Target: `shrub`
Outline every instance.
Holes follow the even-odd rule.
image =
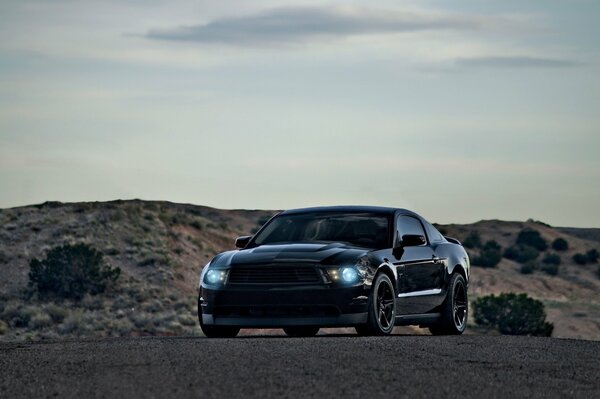
[[[62,323],[57,328],[58,333],[63,335],[86,336],[90,336],[95,331],[102,331],[104,328],[104,322],[99,313],[95,312],[83,311],[80,309],[76,309],[68,315]]]
[[[551,264],[543,263],[541,267],[541,270],[550,275],[555,276],[558,274],[559,266],[558,264]]]
[[[37,314],[37,308],[30,306],[24,306],[19,303],[9,303],[5,308],[2,314],[2,319],[6,321],[9,325],[13,327],[20,328],[27,327],[32,317]]]
[[[520,335],[551,336],[553,329],[553,324],[546,321],[546,316],[543,303],[539,301],[529,297],[525,294],[504,293],[497,296],[493,295],[486,296],[476,299],[473,304],[475,322],[479,325],[496,329],[502,334],[507,335]]]
[[[552,243],[552,248],[557,251],[564,251],[568,250],[569,246],[567,241],[565,239],[561,238],[556,238]]]
[[[586,255],[588,262],[593,263],[597,263],[599,256],[599,252],[595,249],[593,249],[586,252]]]
[[[163,306],[161,301],[157,299],[154,300],[149,303],[145,304],[144,303],[143,309],[147,312],[151,313],[155,313],[159,312],[163,310]]]
[[[35,330],[40,329],[51,326],[53,322],[52,318],[47,314],[43,313],[39,314],[37,314],[32,317],[29,322],[28,325],[29,328]]]
[[[130,309],[136,306],[137,305],[134,299],[126,295],[117,295],[119,296],[115,297],[111,305],[111,310],[115,311],[123,309]]]
[[[86,293],[95,294],[103,292],[108,284],[117,280],[120,274],[120,268],[112,268],[104,263],[102,253],[85,244],[57,246],[47,254],[46,258],[41,261],[35,258],[30,261],[29,285],[34,287],[42,294],[51,293],[66,298],[81,299]]]
[[[202,230],[203,228],[203,227],[202,223],[196,220],[195,220],[190,223],[190,226],[196,229],[197,230]]]
[[[104,303],[102,298],[97,296],[95,297],[88,294],[86,294],[81,301],[81,306],[89,310],[100,310],[104,308]]]
[[[144,330],[148,330],[152,328],[153,326],[153,317],[144,312],[137,312],[133,314],[132,313],[131,320],[136,328]]]
[[[588,261],[588,259],[587,255],[579,253],[577,253],[572,258],[575,263],[579,265],[585,265]]]
[[[557,266],[561,264],[561,258],[559,255],[555,254],[546,254],[542,261],[544,264],[551,265],[555,265]]]
[[[2,335],[8,332],[9,328],[8,324],[2,320],[0,320],[0,335]]]
[[[477,266],[488,267],[494,267],[501,261],[502,257],[501,246],[497,242],[492,240],[485,243],[481,249],[479,256],[475,257],[472,263]]]
[[[524,245],[516,245],[514,246],[508,247],[504,253],[504,257],[508,259],[516,261],[520,263],[526,263],[533,260],[537,259],[539,255],[538,250],[530,246]]]
[[[532,274],[537,268],[537,263],[534,261],[530,261],[521,265],[520,272],[523,274]]]
[[[51,304],[46,307],[45,311],[55,323],[60,323],[64,320],[68,313],[67,310],[63,307],[55,304]]]
[[[533,247],[539,251],[545,251],[547,248],[547,242],[543,239],[538,231],[531,229],[523,229],[518,235],[516,243],[517,245],[521,245]]]
[[[597,275],[600,280],[600,266],[598,266],[597,271]]]
[[[481,244],[481,239],[479,233],[476,231],[471,231],[468,236],[467,236],[463,242],[463,244],[465,247],[470,249],[477,248],[481,247],[482,243]]]
[[[561,263],[561,257],[556,254],[546,254],[542,261],[541,270],[550,275],[554,276],[558,274],[559,266]]]
[[[190,314],[179,314],[178,319],[179,323],[184,326],[191,327],[195,326],[197,323],[197,319]]]

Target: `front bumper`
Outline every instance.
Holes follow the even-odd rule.
[[[343,287],[320,286],[270,287],[234,287],[210,288],[203,286],[198,301],[198,307],[202,324],[207,325],[236,326],[250,328],[273,328],[291,326],[350,327],[366,323],[367,319],[369,288],[362,285]]]

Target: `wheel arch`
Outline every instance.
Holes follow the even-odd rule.
[[[390,279],[392,283],[395,292],[397,293],[398,291],[398,280],[397,273],[396,269],[392,267],[387,263],[382,263],[377,269],[373,277],[373,282],[376,279],[378,274],[383,273],[387,275]]]
[[[454,273],[458,273],[462,275],[468,285],[470,274],[470,264],[468,254],[462,249],[461,253],[451,253],[447,260],[447,268],[448,278],[450,278]]]
[[[468,277],[466,272],[464,268],[461,264],[456,264],[452,269],[449,274],[452,275],[456,273],[462,275],[465,280],[465,282],[468,281]]]

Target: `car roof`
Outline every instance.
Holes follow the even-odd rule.
[[[312,213],[344,212],[353,213],[369,213],[391,215],[397,212],[410,214],[418,216],[416,213],[405,209],[399,208],[376,206],[343,205],[339,206],[326,206],[302,208],[286,210],[280,213],[280,215]]]

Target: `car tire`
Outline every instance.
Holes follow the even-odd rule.
[[[311,337],[316,335],[320,329],[319,327],[303,326],[294,326],[292,327],[287,327],[283,328],[283,330],[287,336],[294,337]]]
[[[202,315],[201,306],[198,306],[198,316],[201,329],[205,336],[209,338],[232,338],[237,336],[240,330],[240,327],[230,326],[219,326],[207,325],[203,323],[202,319]]]
[[[368,304],[368,314],[367,323],[363,325],[359,325],[355,327],[356,331],[359,335],[367,336],[378,335],[390,335],[394,327],[396,312],[395,290],[392,282],[388,276],[384,273],[380,273],[376,277],[373,283],[371,293]]]
[[[236,336],[240,332],[240,328],[236,327],[226,326],[211,326],[201,325],[202,331],[206,337],[211,338],[232,338]]]
[[[457,273],[452,275],[448,288],[447,297],[442,305],[441,314],[441,318],[439,322],[429,328],[432,335],[459,335],[463,333],[466,328],[468,313],[468,299],[467,286],[464,277]]]

